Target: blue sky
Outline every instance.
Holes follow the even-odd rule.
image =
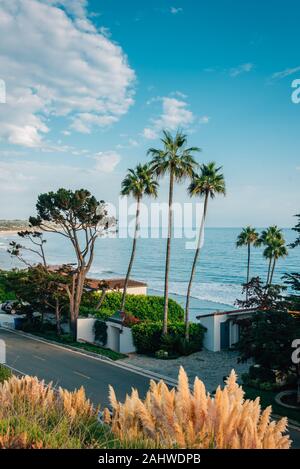
[[[212,203],[208,220],[210,226],[241,226],[247,224],[262,226],[275,223],[282,226],[292,226],[294,214],[300,212],[300,131],[300,106],[291,102],[291,82],[300,76],[300,61],[298,49],[300,6],[296,0],[281,1],[217,0],[212,2],[159,0],[149,2],[112,0],[103,1],[95,0],[3,0],[0,5],[0,78],[6,82],[6,104],[0,104],[0,164],[1,218],[26,217],[31,214],[38,194],[62,186],[74,188],[87,187],[100,199],[115,202],[127,168],[147,160],[146,151],[150,146],[159,146],[160,128],[183,128],[189,136],[189,144],[201,147],[203,151],[198,158],[200,162],[214,160],[223,167],[227,185],[227,196]],[[175,200],[188,201],[185,184],[176,189]],[[161,181],[160,200],[166,200],[166,181]]]

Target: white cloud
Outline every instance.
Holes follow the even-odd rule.
[[[151,121],[151,126],[144,128],[143,132],[143,136],[148,139],[153,139],[157,138],[159,132],[163,129],[174,131],[180,128],[187,128],[194,122],[195,118],[192,112],[188,109],[188,105],[186,101],[177,99],[173,97],[163,97],[158,99],[162,102],[162,111],[161,115],[157,118]]]
[[[139,146],[139,142],[137,140],[130,138],[126,144],[118,144],[117,143],[116,148],[121,149],[128,149],[132,148],[137,147]]]
[[[250,63],[245,63],[233,68],[231,68],[229,72],[231,77],[235,77],[241,74],[246,73],[247,73],[253,70],[254,66],[254,64]]]
[[[178,8],[174,7],[171,7],[170,10],[171,13],[176,15],[177,14],[183,11],[183,8],[179,7]]]
[[[32,181],[36,178],[26,171],[23,171],[22,167],[25,163],[21,164],[14,162],[15,163],[0,162],[0,181],[1,191],[12,192],[20,193],[25,191],[26,187],[30,187],[29,181]],[[24,166],[27,166],[26,162]]]
[[[212,119],[208,116],[203,116],[199,119],[199,123],[202,124],[208,124],[210,121]]]
[[[119,163],[121,158],[119,154],[116,152],[112,151],[108,151],[106,152],[100,152],[96,154],[94,158],[96,162],[95,167],[96,172],[109,173],[113,172],[116,167]]]
[[[88,1],[86,0],[44,0],[44,3],[51,5],[59,6],[64,8],[68,14],[74,15],[75,17],[84,18],[86,15],[86,10]]]
[[[133,102],[133,85],[135,77],[134,71],[129,67],[123,50],[97,29],[86,15],[86,0],[0,0],[0,27],[1,31],[0,54],[0,62],[1,78],[6,81],[7,95],[5,110],[0,117],[0,139],[10,143],[30,147],[42,147],[45,143],[45,136],[51,127],[51,118],[57,116],[68,118],[73,129],[80,132],[89,133],[95,127],[105,127],[115,122],[128,111]]]
[[[292,68],[288,68],[282,71],[276,72],[273,74],[271,78],[274,79],[282,79],[286,77],[291,75],[300,71],[300,66],[299,66]]]
[[[147,139],[151,140],[155,140],[158,136],[157,132],[154,130],[150,128],[144,128],[143,132],[143,136]]]

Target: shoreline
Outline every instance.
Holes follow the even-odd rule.
[[[7,234],[8,235],[14,235],[18,234],[18,232],[26,230],[28,230],[28,228],[20,228],[22,229],[10,230],[0,230],[0,236],[3,236]]]

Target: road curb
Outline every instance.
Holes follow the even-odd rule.
[[[99,355],[92,352],[87,352],[72,346],[66,346],[53,341],[47,339],[41,338],[32,334],[23,332],[24,331],[18,331],[1,326],[0,330],[2,329],[13,334],[22,336],[35,341],[39,342],[74,353],[103,362],[106,362],[113,366],[135,373],[156,381],[163,380],[170,386],[178,386],[178,381],[171,378],[167,376],[138,367],[134,365],[120,363],[102,355]]]

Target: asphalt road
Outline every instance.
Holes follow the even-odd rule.
[[[4,330],[0,328],[0,338],[6,342],[6,364],[20,372],[38,377],[48,382],[52,381],[54,385],[60,386],[70,390],[84,386],[87,396],[95,403],[105,407],[108,403],[108,388],[109,384],[113,386],[118,399],[123,401],[126,395],[133,387],[137,388],[141,396],[144,396],[149,386],[149,377],[145,377],[131,371],[117,367],[106,361],[101,361],[64,349]]]
[[[137,388],[142,398],[148,389],[150,378],[116,366],[112,363],[98,360],[49,344],[37,341],[28,337],[20,335],[14,333],[0,328],[0,339],[4,340],[6,344],[6,364],[20,372],[38,377],[48,382],[52,381],[56,385],[72,390],[84,386],[87,396],[97,405],[105,406],[109,404],[108,397],[108,387],[110,383],[114,388],[118,399],[123,401],[126,395],[133,387]],[[293,448],[300,448],[300,432],[291,428],[289,430],[290,436],[293,441]]]

